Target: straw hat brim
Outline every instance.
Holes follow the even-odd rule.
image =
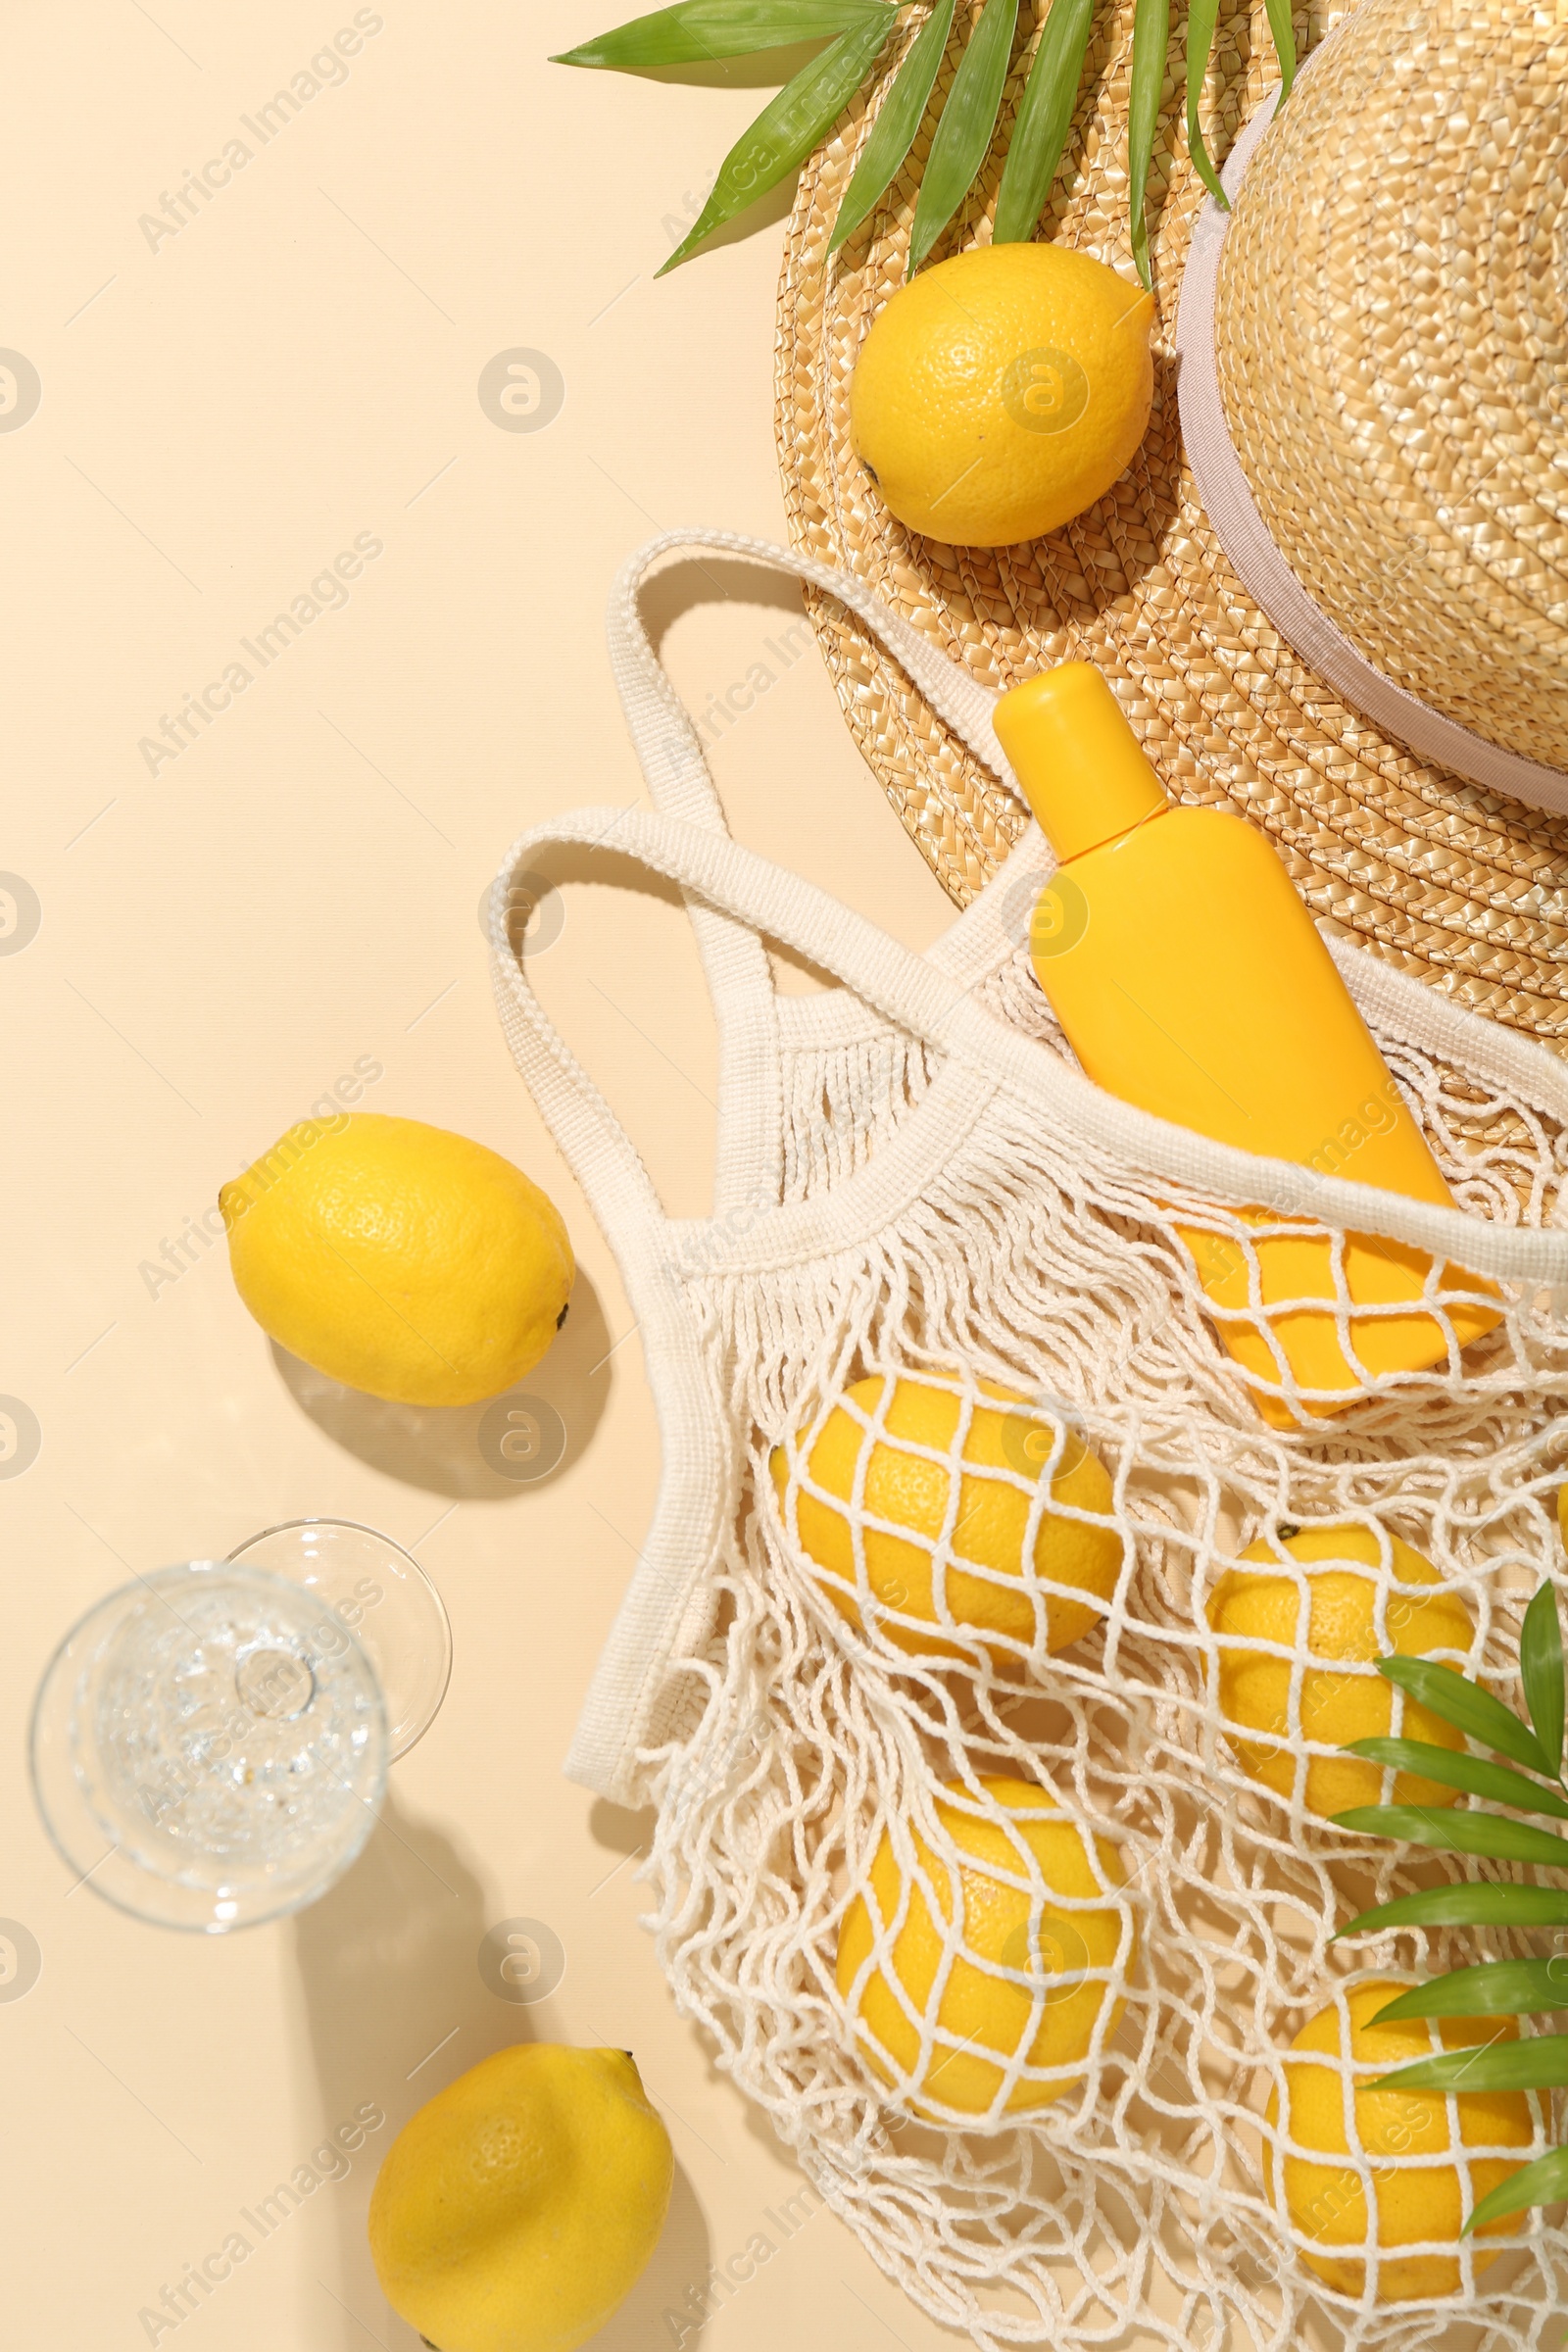
[[[826,248],[836,209],[885,88],[917,25],[905,27],[861,106],[805,168],[789,226],[779,301],[776,384],[779,448],[791,537],[808,553],[852,569],[943,650],[996,689],[1061,659],[1093,660],[1108,676],[1168,789],[1181,800],[1234,806],[1268,831],[1312,909],[1404,969],[1513,1027],[1568,1048],[1568,821],[1466,781],[1381,734],[1288,644],[1236,575],[1200,505],[1179,434],[1173,344],[1183,266],[1204,195],[1182,130],[1185,23],[1177,23],[1151,185],[1152,240],[1158,310],[1153,415],[1131,468],[1096,507],[1050,538],[999,550],[948,547],[906,531],[888,513],[850,444],[848,389],[860,343],[879,308],[905,280],[909,224],[937,109],[933,107],[906,171],[874,217],[830,261]],[[811,614],[849,724],[909,832],[956,902],[965,904],[1005,856],[1026,820],[1006,789],[953,741],[890,658],[832,600],[810,597]],[[1038,232],[1129,271],[1124,137],[1133,0],[1101,9],[1065,163]],[[1222,0],[1203,120],[1211,150],[1222,155],[1276,77],[1263,8]],[[1021,27],[988,175],[936,250],[938,260],[983,235],[1036,32]],[[956,30],[936,96],[944,99],[962,47]]]

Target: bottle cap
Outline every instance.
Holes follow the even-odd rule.
[[[1001,697],[993,716],[997,735],[1042,828],[1061,861],[1076,857],[1170,807],[1163,788],[1100,670],[1085,662],[1067,662],[1044,672]]]

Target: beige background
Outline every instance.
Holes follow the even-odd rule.
[[[650,1518],[658,1450],[636,1340],[610,1257],[507,1059],[487,993],[477,902],[512,835],[558,808],[640,794],[601,649],[604,598],[619,561],[655,528],[699,519],[781,538],[769,384],[779,217],[657,286],[652,277],[757,94],[567,73],[544,60],[613,19],[616,0],[378,8],[382,29],[266,145],[241,125],[355,18],[341,0],[277,0],[266,10],[189,0],[5,10],[0,142],[8,235],[1,343],[37,368],[42,403],[0,442],[5,649],[0,866],[36,892],[42,928],[0,965],[6,1124],[0,1389],[37,1414],[42,1452],[0,1488],[7,1832],[0,1908],[42,1947],[40,1981],[0,2005],[0,2202],[8,2231],[5,2342],[17,2352],[116,2352],[150,2340],[140,2315],[360,2104],[377,2103],[388,2125],[164,2342],[240,2352],[415,2345],[380,2298],[363,2242],[373,2168],[397,2126],[439,2085],[519,2034],[631,2046],[670,2121],[681,2171],[668,2233],[644,2285],[600,2341],[618,2352],[674,2341],[662,2313],[758,2231],[800,2178],[675,2016],[637,1918],[641,1820],[594,1803],[558,1773],[586,1677]],[[225,1551],[253,1529],[308,1512],[367,1519],[417,1550],[452,1610],[457,1670],[438,1725],[396,1772],[384,1825],[354,1874],[314,1913],[221,1942],[160,1934],[74,1890],[26,1797],[24,1732],[32,1690],[60,1633],[129,1569]],[[478,1457],[471,1417],[397,1416],[281,1366],[238,1304],[218,1249],[156,1286],[144,1271],[238,1170],[362,1057],[382,1066],[366,1105],[454,1126],[514,1156],[563,1202],[583,1265],[568,1333],[533,1382],[568,1423],[567,1460],[544,1485],[506,1487]],[[577,888],[540,985],[631,1125],[675,1211],[707,1203],[712,1045],[694,959],[672,907]],[[812,646],[723,740],[716,762],[739,831],[923,942],[944,905],[846,737]],[[926,2347],[944,2339],[819,2213],[688,2344]],[[677,679],[701,705],[744,676],[799,606],[786,587],[683,567],[655,600]],[[152,773],[138,746],[363,533],[384,552],[198,739]],[[547,1922],[568,1955],[561,1989],[531,2008],[494,1998],[475,1966],[486,1927],[518,1915]],[[547,352],[565,377],[565,407],[544,431],[498,430],[476,397],[484,364],[516,345]],[[139,224],[237,134],[253,156],[174,236]]]

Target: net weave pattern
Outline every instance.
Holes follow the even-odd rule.
[[[1360,1974],[1432,1969],[1534,1948],[1483,1931],[1396,1936],[1335,1952],[1327,1938],[1359,1910],[1436,1878],[1307,1814],[1301,1797],[1311,1757],[1338,1752],[1302,1738],[1298,1695],[1315,1666],[1299,1616],[1291,1642],[1227,1643],[1288,1660],[1293,1697],[1273,1742],[1295,1768],[1288,1803],[1241,1770],[1218,1699],[1218,1647],[1203,1603],[1245,1548],[1280,1529],[1363,1525],[1385,1536],[1374,1577],[1379,1655],[1399,1594],[1387,1536],[1402,1536],[1471,1606],[1476,1639],[1449,1660],[1509,1696],[1522,1606],[1543,1571],[1559,1565],[1555,1494],[1568,1470],[1568,1347],[1560,1326],[1519,1304],[1474,1378],[1414,1380],[1396,1410],[1365,1405],[1328,1437],[1279,1438],[1246,1424],[1173,1215],[1094,1193],[1088,1172],[1002,1126],[979,1166],[944,1186],[858,1264],[837,1266],[826,1321],[817,1282],[707,1276],[696,1286],[733,1427],[750,1430],[737,1527],[715,1580],[724,1626],[683,1662],[706,1695],[694,1735],[646,1759],[661,1814],[652,1872],[661,1956],[677,1995],[834,2204],[925,2310],[985,2345],[1046,2341],[1078,2352],[1141,2324],[1162,2344],[1287,2346],[1298,2340],[1305,2299],[1327,2304],[1349,2345],[1417,2346],[1454,2304],[1381,2305],[1375,2238],[1361,2304],[1329,2291],[1296,2257],[1313,2238],[1274,2208],[1263,2186],[1261,2110],[1296,2027]],[[1106,2000],[1078,2083],[1025,2061],[1054,1985],[1027,1966],[1002,1971],[1033,2003],[982,2123],[949,2114],[950,2132],[904,2120],[942,2050],[966,2044],[939,2026],[940,1986],[910,2011],[920,2055],[887,2083],[857,2052],[857,2012],[834,1985],[838,1928],[885,1835],[906,1877],[946,1909],[914,1841],[956,1877],[961,1858],[935,1801],[956,1781],[983,1819],[1007,1819],[978,1784],[996,1774],[1041,1782],[1082,1826],[1115,1840],[1127,1880],[1094,1899],[1125,1908],[1140,1957],[1101,1973],[1125,2013],[1113,2034]],[[789,1530],[808,1471],[811,1441],[848,1386],[871,1373],[958,1384],[971,1410],[986,1380],[1021,1396],[1019,1468],[988,1474],[1029,1497],[1026,1560],[1069,1432],[1110,1469],[1123,1566],[1101,1628],[1056,1655],[992,1632],[981,1649],[942,1597],[947,1571],[1017,1586],[964,1553],[955,1533],[966,1415],[945,1453],[913,1447],[951,1480],[950,1523],[931,1546],[941,1639],[969,1655],[920,1665],[887,1636],[926,1621],[875,1605],[863,1561],[867,1526],[911,1538],[852,1504],[862,1630],[848,1625]],[[1543,1213],[1561,1184],[1563,1130],[1524,1103],[1487,1096],[1385,1040],[1459,1196],[1505,1217]],[[871,1147],[854,1072],[821,1054],[793,1070],[792,1162],[811,1192]],[[1535,2345],[1568,2287],[1568,2242],[1533,2216],[1510,2234],[1512,2282],[1489,2271],[1479,2302],[1499,2345]],[[1432,2165],[1433,2152],[1361,2153],[1351,2110],[1346,2174],[1375,2210],[1379,2179]],[[1008,2124],[1006,2100],[1030,2082],[1065,2092],[1022,2125]],[[1002,1207],[1005,1250],[979,1253],[962,1240]],[[767,1465],[779,1444],[791,1462],[782,1509]],[[1010,1003],[1034,984],[1014,961],[996,994]],[[1042,1628],[1051,1580],[1024,1574]],[[952,1958],[964,1952],[961,1915],[946,1937]],[[1490,2150],[1462,2148],[1460,2180]],[[1369,1658],[1336,1670],[1378,1681]],[[1276,2131],[1278,2155],[1312,2155]],[[882,1922],[881,1958],[905,1922]],[[1281,1545],[1280,1573],[1307,1583]]]
[[[1527,2144],[1468,2138],[1451,2094],[1436,2138],[1367,2149],[1347,2093],[1345,2151],[1293,2213],[1278,2193],[1283,2164],[1323,2154],[1292,2136],[1284,2054],[1303,2022],[1360,1981],[1522,1951],[1506,1933],[1454,1931],[1331,1943],[1353,1914],[1420,1884],[1493,1870],[1347,1836],[1306,1806],[1308,1767],[1337,1750],[1308,1737],[1310,1571],[1285,1545],[1300,1530],[1369,1531],[1370,1642],[1336,1670],[1384,1693],[1397,1734],[1404,1704],[1372,1667],[1418,1588],[1401,1586],[1392,1539],[1413,1546],[1468,1614],[1472,1638],[1443,1653],[1512,1701],[1521,1609],[1542,1576],[1564,1577],[1554,1499],[1568,1470],[1568,1253],[1550,1236],[1568,1173],[1568,1088],[1549,1054],[1447,1008],[1435,1051],[1430,993],[1348,951],[1352,986],[1472,1227],[1470,1263],[1499,1282],[1496,1329],[1432,1372],[1380,1379],[1332,1419],[1312,1415],[1279,1359],[1294,1427],[1267,1426],[1220,1342],[1183,1232],[1220,1233],[1257,1271],[1247,1194],[1182,1173],[1173,1146],[1122,1150],[982,1070],[1015,1055],[1041,1089],[1078,1085],[1020,941],[1050,859],[1036,834],[929,958],[873,955],[858,917],[730,846],[693,769],[672,782],[668,760],[648,767],[661,814],[592,810],[524,836],[497,887],[554,843],[608,840],[686,889],[733,1046],[743,1024],[722,998],[763,931],[806,952],[855,993],[769,1002],[761,1170],[722,1172],[712,1219],[666,1225],[635,1186],[627,1142],[540,1011],[498,925],[497,991],[511,1045],[618,1250],[665,1429],[665,1487],[639,1592],[605,1661],[571,1769],[624,1801],[655,1804],[651,1927],[677,2003],[890,2278],[976,2346],[1287,2348],[1308,2333],[1355,2352],[1464,2342],[1501,2352],[1543,2346],[1568,2293],[1568,2235],[1536,2212],[1480,2242],[1400,2242],[1397,2256],[1456,2259],[1457,2295],[1391,2300],[1377,2204],[1401,2175],[1456,2178],[1465,2212],[1488,2161],[1516,2163],[1550,2144],[1552,2117],[1533,2100]],[[1270,1722],[1226,1720],[1209,1600],[1255,1544],[1294,1597],[1272,1637],[1224,1637],[1285,1666],[1286,1701]],[[1084,1595],[1051,1576],[1047,1521],[1109,1533],[1117,1565],[1092,1629],[1051,1655],[1048,1603]],[[1092,1890],[1054,1889],[997,1779],[1027,1783],[1082,1838]],[[976,1823],[1009,1849],[1000,1880],[1023,1929],[997,1953],[965,1936]],[[899,1450],[947,1501],[922,1531],[867,1507],[866,1471],[878,1446]],[[1338,2292],[1303,2261],[1346,2211],[1366,2213],[1361,2293]],[[668,691],[624,642],[618,658],[635,735],[669,746]],[[1026,1530],[1010,1564],[965,1546],[978,1494],[1007,1497]],[[925,1560],[931,1612],[876,1581],[867,1540],[899,1537]],[[886,1420],[898,1383],[941,1391],[951,1436],[890,1436]],[[1012,2030],[957,2029],[944,1995],[965,1967],[991,1983]],[[803,1500],[842,1514],[854,1570],[828,1577],[800,1539]],[[977,1630],[951,1595],[986,1584],[1027,1599],[1025,1631]],[[815,1443],[836,1411],[853,1423],[857,1470],[847,1497],[817,1476]],[[1038,2055],[1052,2009],[1091,1985],[1090,2023],[1067,2057]],[[915,1891],[941,1951],[928,1988],[896,1956]],[[1108,1474],[1103,1507],[1059,1501],[1053,1481],[1088,1450]],[[858,1896],[870,1911],[870,1954],[841,1990],[839,1935]],[[1111,1956],[1073,1967],[1072,1919],[1111,1914]],[[983,2058],[990,2104],[946,2105],[957,2056]],[[1238,1747],[1260,1739],[1290,1765],[1282,1796],[1247,1771]],[[1002,1458],[976,1461],[975,1415],[1004,1410]],[[904,2031],[872,2031],[863,1995],[879,1974]],[[1538,1250],[1547,1280],[1504,1271],[1507,1232]],[[682,1450],[706,1431],[706,1501]],[[724,1100],[743,1126],[757,1106],[736,1079]],[[1379,1212],[1416,1242],[1415,1208]],[[1437,1270],[1425,1310],[1446,1321]]]

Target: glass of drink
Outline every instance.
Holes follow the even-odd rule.
[[[366,1651],[328,1603],[307,1586],[254,1566],[201,1560],[159,1570],[102,1598],[68,1635],[45,1672],[34,1708],[29,1748],[35,1792],[44,1823],[67,1862],[104,1898],[146,1922],[220,1935],[300,1908],[322,1894],[359,1854],[373,1825],[384,1785],[389,1743],[382,1692]]]
[[[190,1562],[138,1579],[101,1601],[69,1633],[46,1672],[35,1705],[30,1742],[34,1789],[48,1832],[81,1882],[131,1914],[157,1924],[216,1935],[279,1916],[316,1900],[354,1862],[373,1825],[388,1767],[426,1731],[445,1695],[453,1657],[449,1622],[437,1591],[410,1555],[377,1532],[350,1522],[305,1519],[251,1537],[224,1562]]]

